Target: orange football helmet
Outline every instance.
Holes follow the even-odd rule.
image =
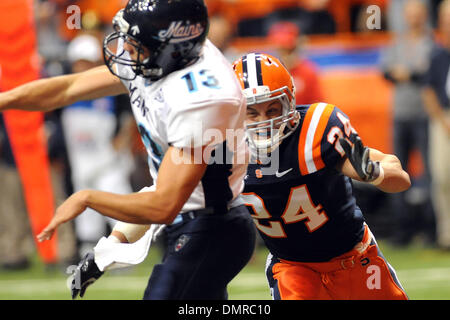
[[[247,100],[247,106],[263,103],[270,101],[279,100],[282,106],[282,115],[268,120],[250,123],[246,125],[246,130],[250,145],[250,149],[258,154],[262,152],[271,152],[287,137],[295,130],[299,122],[299,114],[296,110],[295,93],[295,85],[292,77],[280,60],[268,54],[256,53],[250,53],[242,57],[233,63],[233,67]]]

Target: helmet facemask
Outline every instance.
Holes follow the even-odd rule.
[[[113,24],[115,31],[105,38],[103,47],[105,63],[113,74],[124,80],[132,81],[138,76],[142,76],[151,80],[156,80],[162,77],[163,72],[162,68],[158,67],[156,64],[152,63],[160,53],[162,46],[157,50],[150,52],[139,40],[128,33],[130,27],[126,20],[123,17],[123,10],[118,12],[113,20]],[[114,64],[130,67],[133,71],[133,73],[129,73],[127,77],[120,73],[114,68]],[[137,54],[136,59],[132,59],[129,54],[124,48],[125,43],[132,46]]]
[[[249,123],[246,124],[246,132],[249,143],[250,149],[253,155],[260,159],[270,155],[280,144],[282,140],[288,137],[296,128],[298,124],[298,114],[294,106],[295,100],[292,93],[287,86],[272,91],[266,86],[260,86],[256,88],[249,88],[244,90],[244,94],[247,99],[247,107],[258,104],[278,100],[282,105],[282,115],[267,120]]]

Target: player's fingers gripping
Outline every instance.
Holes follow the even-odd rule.
[[[340,137],[339,142],[340,144],[344,150],[346,154],[349,159],[351,158],[352,151],[352,147],[347,139],[341,138]]]
[[[71,286],[72,299],[75,299],[78,295],[83,298],[87,288],[103,275],[104,272],[100,271],[97,266],[95,262],[95,256],[93,252],[88,252],[85,256],[79,263],[74,275],[74,279]]]
[[[80,291],[80,298],[83,298],[87,288],[96,281],[94,280],[90,280],[88,281],[84,284],[83,285]]]
[[[351,146],[350,142],[346,139],[342,138],[341,137],[339,141],[345,152],[353,167],[357,173],[360,178],[365,181],[367,179],[367,175],[365,171],[365,166],[367,162],[368,154],[365,154],[366,152],[365,148],[361,140],[357,134],[352,133],[350,136],[350,140],[354,143]]]
[[[380,172],[380,166],[379,162],[370,159],[370,148],[364,146],[359,136],[355,140],[355,146],[358,150],[357,153],[361,155],[357,157],[361,159],[361,166],[363,177],[362,177],[364,181],[369,182],[375,180],[379,176]]]
[[[83,261],[83,259],[79,264],[73,276],[72,282],[71,285],[71,295],[73,300],[77,298],[80,294],[80,297],[82,297],[80,293],[82,289],[82,284],[80,283],[82,279],[82,274],[81,267],[80,263],[84,262]],[[84,290],[83,293],[84,295]]]
[[[73,301],[77,297],[80,291],[81,290],[77,288],[76,284],[75,277],[72,279],[71,288],[71,294]]]
[[[352,131],[350,134],[349,139],[352,144],[354,144],[357,140],[359,137],[359,135],[355,132]]]
[[[361,139],[360,138],[359,136],[356,136],[354,142],[354,147],[355,151],[354,152],[356,157],[360,158],[363,161],[367,159],[365,152],[366,151]]]
[[[362,167],[366,176],[366,178],[369,178],[373,172],[374,166],[373,160],[372,162],[370,159],[370,150],[369,148],[365,148],[363,152],[362,159]]]

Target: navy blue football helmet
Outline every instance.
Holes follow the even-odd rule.
[[[125,8],[118,12],[113,20],[114,32],[105,38],[103,47],[105,63],[113,74],[125,80],[134,80],[138,75],[156,81],[174,71],[181,69],[198,58],[207,35],[209,24],[207,9],[203,0],[130,0]],[[119,75],[113,66],[115,63],[133,68],[134,75],[128,79]],[[132,59],[125,50],[116,51],[117,44],[121,41],[133,46],[138,54],[136,59]],[[149,56],[144,55],[144,47],[150,52]]]

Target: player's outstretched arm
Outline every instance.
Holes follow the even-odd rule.
[[[11,109],[16,109],[28,111],[49,111],[72,104],[77,101],[90,100],[106,96],[122,94],[127,92],[125,87],[118,78],[111,74],[106,66],[100,66],[84,72],[33,81],[6,92],[0,93],[0,111]]]
[[[346,157],[338,169],[344,174],[353,179],[373,184],[379,189],[385,192],[392,193],[401,192],[407,190],[411,185],[410,177],[406,171],[404,171],[399,160],[395,155],[385,154],[375,149],[365,147],[357,134],[352,133],[350,139],[340,139],[340,143],[346,153]]]
[[[136,224],[171,224],[205,173],[208,164],[203,159],[197,160],[195,155],[204,155],[204,146],[198,150],[190,149],[186,150],[170,147],[166,153],[160,166],[155,191],[141,192],[123,195],[95,190],[82,190],[69,197],[62,205],[57,208],[55,215],[49,224],[37,237],[39,241],[49,240],[59,225],[73,219],[80,214],[88,207],[93,209],[105,216],[121,221]]]

